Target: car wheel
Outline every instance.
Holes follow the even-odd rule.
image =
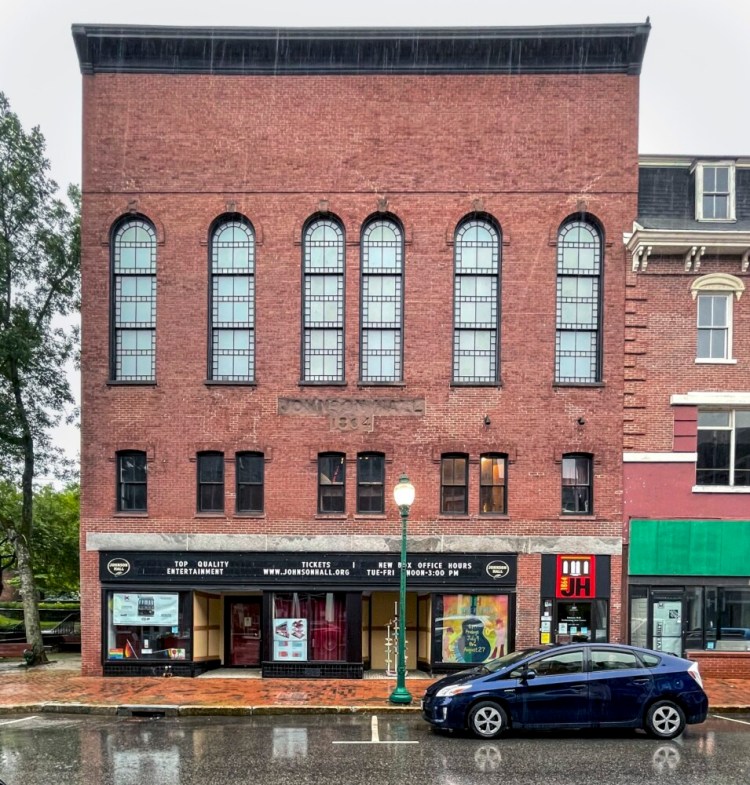
[[[684,712],[677,704],[667,700],[654,703],[647,711],[645,723],[645,729],[652,737],[663,739],[671,739],[676,737],[684,731],[686,724]]]
[[[497,704],[491,701],[483,701],[476,704],[471,710],[469,716],[469,728],[476,735],[482,738],[491,739],[499,737],[508,727],[508,719],[505,710]]]

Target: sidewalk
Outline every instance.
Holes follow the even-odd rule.
[[[226,715],[418,711],[420,698],[431,680],[407,678],[407,687],[415,699],[410,707],[394,706],[387,701],[394,684],[392,679],[326,680],[235,678],[83,677],[77,660],[69,660],[67,664],[62,661],[32,669],[6,663],[0,667],[0,714],[55,712],[111,714],[129,715],[156,712],[172,716],[219,714]],[[705,686],[713,713],[750,711],[750,680],[706,679]]]

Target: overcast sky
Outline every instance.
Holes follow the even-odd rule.
[[[750,39],[750,0],[470,0],[378,0],[375,4],[358,0],[153,0],[130,0],[126,4],[105,0],[0,0],[0,88],[26,128],[39,124],[46,139],[54,177],[63,189],[71,182],[80,183],[81,113],[81,79],[71,33],[72,23],[228,26],[505,26],[644,22],[649,16],[652,26],[641,77],[640,152],[700,155],[750,155],[750,109],[747,52]],[[59,439],[73,455],[77,452],[78,433],[63,428]]]

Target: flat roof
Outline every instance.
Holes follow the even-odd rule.
[[[407,28],[268,28],[125,26],[73,24],[72,31],[82,73],[143,73],[257,75],[384,74],[640,74],[651,23],[565,26],[456,28],[421,27]]]

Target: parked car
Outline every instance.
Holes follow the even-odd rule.
[[[468,729],[481,738],[496,738],[509,729],[644,728],[651,736],[669,740],[681,734],[687,725],[705,722],[708,705],[697,663],[675,656],[640,648],[616,644],[581,643],[561,646],[534,647],[514,652],[470,670],[446,676],[428,687],[422,702],[423,717],[436,728],[450,730]]]

